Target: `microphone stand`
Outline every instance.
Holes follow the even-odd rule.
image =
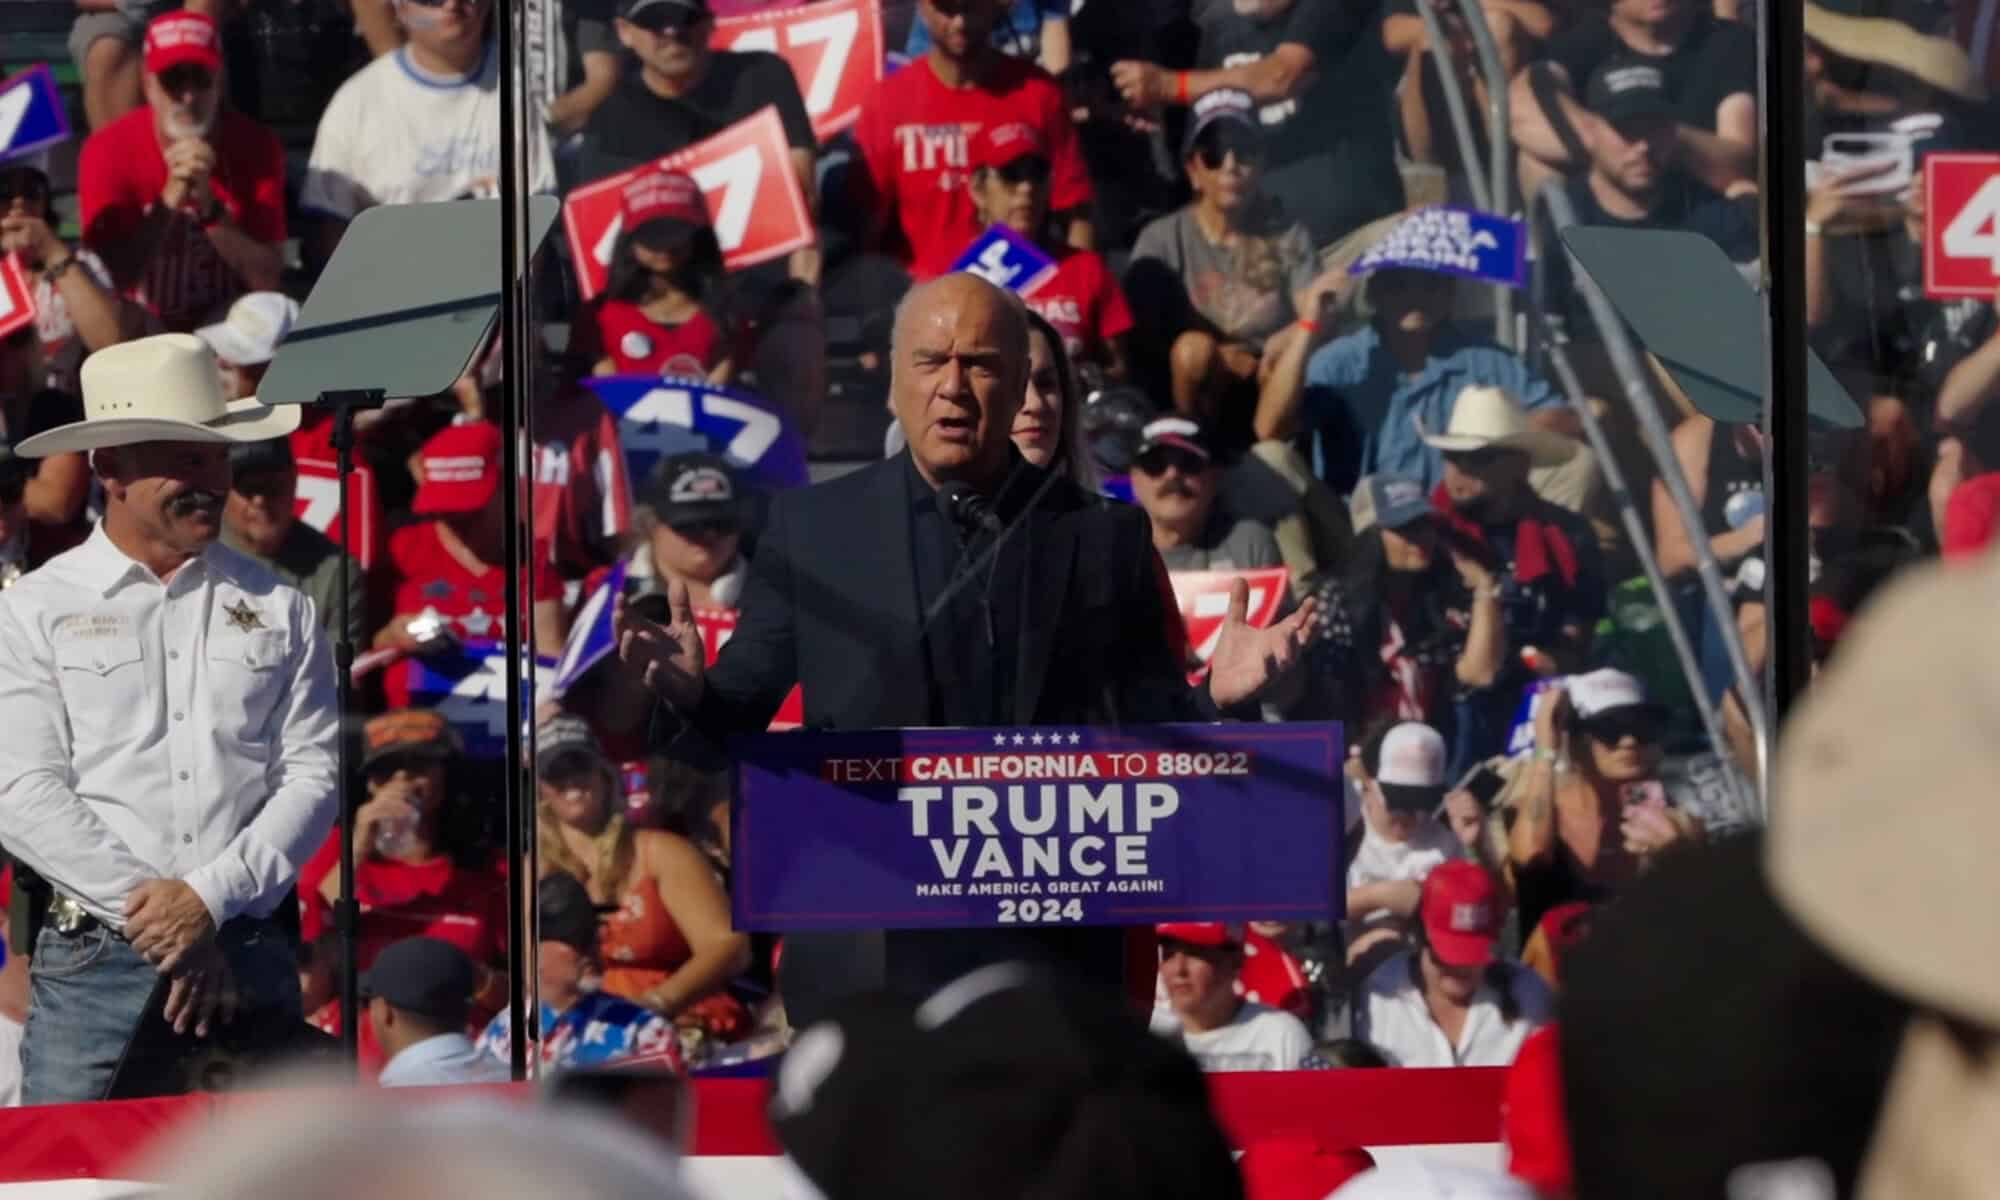
[[[339,897],[332,912],[340,946],[341,1047],[343,1060],[351,1070],[358,1064],[359,999],[358,986],[358,906],[354,841],[354,813],[349,804],[351,783],[351,751],[347,719],[352,709],[352,671],[354,647],[350,632],[353,615],[351,611],[352,529],[355,515],[349,505],[355,413],[380,408],[386,399],[383,389],[349,389],[320,392],[318,403],[331,411],[341,530],[333,653],[336,669],[336,700],[340,726],[337,750],[336,798],[340,816]]]

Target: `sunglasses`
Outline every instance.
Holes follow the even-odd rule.
[[[678,534],[686,538],[698,540],[712,538],[718,538],[738,533],[737,523],[727,519],[717,518],[671,523],[670,527]]]
[[[189,91],[205,91],[213,87],[216,81],[215,73],[198,64],[186,63],[169,69],[159,74],[158,79],[161,88],[171,97]]]
[[[1637,713],[1611,714],[1578,722],[1580,730],[1594,740],[1608,746],[1615,746],[1629,737],[1641,744],[1656,743],[1660,738],[1659,723],[1653,716]]]
[[[1027,155],[1016,159],[1002,166],[993,169],[996,175],[1009,186],[1017,186],[1022,184],[1043,185],[1049,178],[1052,170],[1049,162],[1039,156]]]
[[[1163,475],[1171,468],[1176,468],[1183,475],[1196,475],[1206,470],[1209,461],[1187,450],[1167,447],[1156,447],[1138,455],[1133,461],[1134,469],[1150,477]]]
[[[1483,447],[1478,449],[1458,451],[1444,451],[1443,456],[1446,461],[1461,468],[1475,471],[1487,468],[1504,461],[1510,456],[1521,452],[1495,447]]]
[[[1198,142],[1196,154],[1203,166],[1210,170],[1220,170],[1230,156],[1234,156],[1239,166],[1251,169],[1260,167],[1264,157],[1264,147],[1254,139],[1233,136],[1205,137]]]
[[[10,171],[0,171],[0,206],[6,205],[18,198],[33,202],[44,200],[50,195],[49,182],[37,171],[17,169]]]

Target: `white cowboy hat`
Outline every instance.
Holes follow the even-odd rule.
[[[1533,466],[1543,467],[1568,462],[1578,447],[1574,441],[1558,434],[1530,429],[1524,410],[1510,394],[1498,387],[1468,386],[1458,393],[1446,431],[1434,435],[1420,418],[1416,418],[1417,431],[1426,445],[1443,452],[1470,452],[1492,447],[1521,451],[1529,454]]]
[[[299,426],[301,414],[297,406],[266,406],[251,398],[226,402],[214,353],[198,338],[189,334],[163,334],[110,346],[89,355],[79,371],[86,419],[54,428],[26,439],[13,448],[22,457],[40,457],[156,441],[231,443],[260,441],[289,434]]]

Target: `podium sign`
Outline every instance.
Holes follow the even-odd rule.
[[[1148,924],[1182,920],[1331,920],[1341,915],[1341,729],[1336,723],[1285,724],[903,730],[758,734],[731,741],[735,788],[732,891],[736,928],[756,931]]]

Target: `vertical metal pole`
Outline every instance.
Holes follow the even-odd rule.
[[[500,414],[503,434],[503,516],[506,527],[505,551],[506,593],[505,771],[503,777],[506,852],[510,870],[508,910],[508,1008],[510,1023],[510,1068],[514,1080],[527,1078],[529,1044],[540,1022],[527,1011],[527,989],[532,978],[526,893],[521,883],[529,868],[526,847],[527,748],[523,737],[528,712],[524,674],[533,668],[532,658],[524,653],[529,628],[523,570],[528,564],[521,537],[521,506],[524,488],[522,445],[527,413],[526,394],[531,380],[519,364],[532,361],[526,270],[528,251],[525,207],[529,175],[525,139],[530,127],[522,117],[524,90],[519,83],[515,50],[521,6],[518,0],[497,0],[494,15],[498,40],[500,121],[501,270],[502,274],[500,334],[505,353]]]
[[[1805,379],[1806,345],[1804,280],[1803,9],[1799,4],[1768,3],[1759,4],[1761,45],[1760,108],[1766,115],[1762,180],[1767,368],[1766,419],[1769,449],[1766,462],[1768,593],[1768,630],[1774,717],[1781,718],[1805,687],[1811,674],[1811,641],[1808,617],[1809,553]]]

